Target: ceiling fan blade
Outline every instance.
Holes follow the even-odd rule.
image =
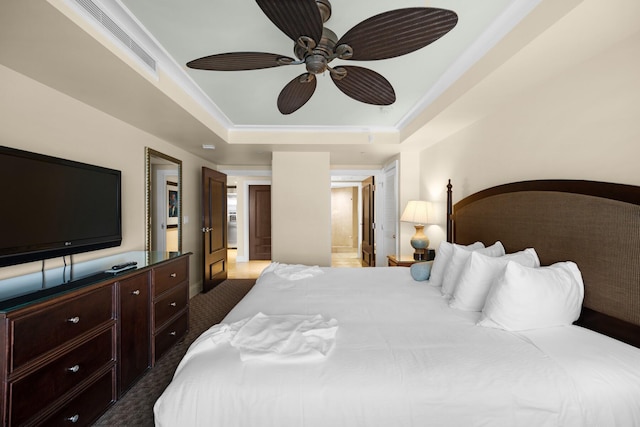
[[[300,108],[310,99],[314,92],[316,87],[316,79],[314,75],[309,73],[304,73],[288,83],[279,94],[277,103],[279,111],[283,114],[287,115],[296,111]]]
[[[331,77],[338,88],[349,97],[364,103],[375,105],[389,105],[395,102],[396,98],[394,89],[387,79],[375,71],[366,68],[354,66],[341,66],[334,68],[338,73],[331,73]],[[338,76],[346,70],[346,74],[343,78]]]
[[[363,21],[352,28],[335,45],[348,44],[354,52],[350,60],[374,60],[385,59],[400,56],[417,50],[437,40],[454,28],[458,21],[457,13],[449,10],[436,8],[406,8],[393,10],[374,16]]]
[[[256,0],[256,2],[270,20],[282,31],[296,43],[301,36],[307,36],[314,40],[317,44],[320,40],[322,36],[323,23],[321,15],[315,0]]]
[[[232,52],[212,55],[193,60],[187,63],[187,67],[195,69],[221,71],[233,71],[261,69],[287,65],[295,60],[286,56],[268,53],[252,52]]]

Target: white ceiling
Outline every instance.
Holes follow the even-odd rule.
[[[291,115],[280,115],[275,103],[282,86],[303,72],[302,65],[250,71],[222,72],[186,69],[185,62],[209,54],[238,51],[259,51],[293,56],[292,41],[275,27],[253,0],[48,0],[5,1],[0,8],[0,63],[217,164],[243,166],[270,165],[272,151],[330,151],[333,166],[375,167],[402,150],[415,150],[418,145],[412,138],[483,79],[583,0],[516,0],[395,0],[392,8],[383,0],[332,0],[333,13],[326,25],[340,36],[365,18],[391,9],[420,6],[440,7],[453,10],[460,16],[458,25],[440,40],[412,54],[386,60],[357,63],[383,74],[393,84],[398,100],[389,107],[370,106],[351,99],[338,90],[327,76],[320,76],[315,94],[307,104]],[[155,72],[135,59],[124,45],[77,4],[95,4],[158,63]],[[467,122],[486,113],[479,104],[473,112],[467,112]],[[203,150],[202,144],[214,145],[216,150]],[[442,135],[455,131],[455,123]]]

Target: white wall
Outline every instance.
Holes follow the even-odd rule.
[[[447,179],[452,178],[454,202],[477,191],[496,185],[516,181],[535,179],[583,179],[640,185],[640,81],[640,32],[596,54],[588,60],[564,70],[521,93],[514,93],[509,102],[493,114],[421,152],[421,196],[429,200],[445,201]],[[443,238],[443,233],[427,230],[433,243],[435,234]]]
[[[190,264],[190,274],[193,294],[201,289],[202,275],[200,264],[201,257],[200,206],[201,166],[216,167],[212,164],[194,156],[168,143],[13,71],[0,65],[0,80],[2,84],[2,95],[0,99],[0,115],[2,122],[0,129],[0,144],[11,147],[116,169],[122,170],[123,241],[120,247],[74,255],[75,262],[132,250],[145,250],[145,145],[183,161],[183,215],[189,218],[189,222],[183,226],[183,252],[193,252]],[[41,262],[10,267],[0,268],[0,279],[40,270]],[[47,261],[47,268],[61,264],[61,258]]]
[[[326,266],[331,266],[331,196],[330,159],[329,153],[308,153],[274,152],[272,163],[272,259],[277,262]]]
[[[406,206],[410,200],[420,200],[420,156],[414,152],[402,152],[399,156],[399,186],[398,184],[400,206],[398,214],[398,220],[399,220]],[[416,231],[413,224],[404,222],[400,222],[399,232],[400,241],[399,248],[401,258],[405,258],[412,259],[414,250],[409,241]]]

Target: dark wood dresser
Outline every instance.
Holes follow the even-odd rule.
[[[1,426],[35,425],[58,426],[89,426],[133,385],[161,356],[187,332],[189,311],[189,254],[135,251],[21,277],[0,281],[0,340],[1,346],[0,373],[3,382],[0,391],[2,409]],[[104,273],[113,265],[129,261],[137,262],[136,268],[115,274]]]

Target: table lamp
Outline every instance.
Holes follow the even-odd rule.
[[[413,235],[410,241],[411,245],[414,249],[414,260],[426,260],[427,256],[426,252],[429,244],[429,239],[424,233],[424,226],[428,221],[428,201],[409,201],[401,217],[401,221],[413,223],[416,231],[415,235]]]

